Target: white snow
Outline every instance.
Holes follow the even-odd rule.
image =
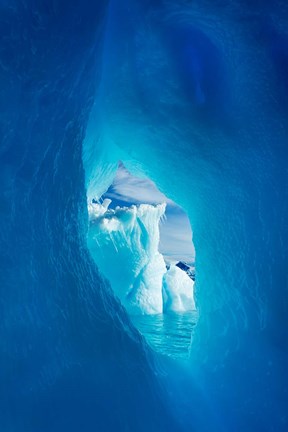
[[[102,272],[110,282],[115,293],[129,312],[133,314],[155,314],[170,311],[182,312],[195,309],[193,294],[193,282],[188,275],[177,267],[173,266],[167,271],[163,255],[158,251],[159,243],[159,223],[165,212],[166,203],[156,205],[142,204],[138,206],[109,208],[111,200],[104,200],[103,204],[91,202],[88,207],[90,221],[88,237],[88,246],[95,261]]]
[[[165,306],[164,307],[165,312],[169,311],[182,312],[188,311],[195,310],[195,304],[193,296],[194,283],[192,279],[182,270],[175,265],[171,265],[169,269],[165,274],[163,278],[163,297]]]

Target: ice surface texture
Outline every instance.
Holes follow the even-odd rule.
[[[164,274],[163,279],[163,306],[164,312],[170,311],[177,312],[185,312],[195,310],[194,293],[194,283],[192,279],[182,270],[175,265],[171,265],[168,271]]]
[[[91,202],[88,207],[90,220],[88,236],[88,247],[99,268],[109,280],[114,291],[129,313],[136,314],[154,314],[161,313],[165,310],[184,312],[194,310],[195,306],[193,296],[193,289],[194,283],[186,273],[172,265],[168,273],[163,256],[158,250],[159,244],[159,223],[165,212],[165,204],[152,205],[144,204],[128,207],[118,207],[114,210],[108,208],[110,199],[105,199],[103,205]]]
[[[33,0],[0,1],[1,146],[0,253],[0,428],[2,432],[125,431],[226,431],[287,431],[287,280],[288,256],[287,144],[288,140],[287,1],[208,0],[198,1],[149,1]],[[100,277],[88,252],[86,240],[88,222],[84,169],[89,197],[101,195],[110,184],[120,158],[133,173],[142,171],[155,181],[159,188],[189,213],[197,255],[197,300],[200,316],[189,364],[166,363],[158,368],[122,309],[109,292],[109,287]],[[83,168],[81,161],[84,136]]]
[[[0,3],[1,36],[0,65],[1,140],[0,261],[0,432],[33,432],[128,431],[167,430],[174,421],[168,410],[165,392],[159,385],[155,376],[157,370],[123,311],[109,293],[109,286],[102,280],[87,249],[86,236],[88,225],[87,205],[82,162],[82,143],[99,71],[98,51],[105,19],[106,1],[12,1]]]

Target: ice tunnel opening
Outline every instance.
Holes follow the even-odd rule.
[[[195,251],[192,240],[192,231],[188,217],[181,207],[161,193],[150,179],[135,177],[126,169],[123,163],[119,162],[118,170],[111,185],[99,199],[91,199],[88,203],[89,222],[88,247],[93,258],[102,274],[108,279],[115,295],[123,305],[133,324],[155,351],[173,357],[188,357],[198,316],[194,298],[195,290]]]

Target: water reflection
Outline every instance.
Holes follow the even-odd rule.
[[[175,313],[152,315],[141,315],[131,317],[136,328],[144,335],[147,342],[154,350],[168,356],[176,358],[187,358],[189,355],[190,346],[198,316],[196,311],[181,313]]]

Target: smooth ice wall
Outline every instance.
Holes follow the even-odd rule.
[[[189,213],[196,252],[197,284],[196,295],[200,318],[191,354],[190,379],[176,377],[176,371],[170,375],[175,387],[183,387],[180,399],[182,420],[197,430],[287,430],[287,263],[287,119],[288,73],[287,5],[281,1],[260,3],[239,1],[209,2],[149,2],[111,1],[107,17],[102,55],[102,74],[84,145],[84,164],[87,175],[88,198],[104,192],[106,182],[99,182],[101,170],[113,171],[118,159],[122,160],[132,173],[146,172],[163,192],[182,206]],[[93,152],[103,158],[93,159]],[[173,410],[178,409],[174,399]]]

